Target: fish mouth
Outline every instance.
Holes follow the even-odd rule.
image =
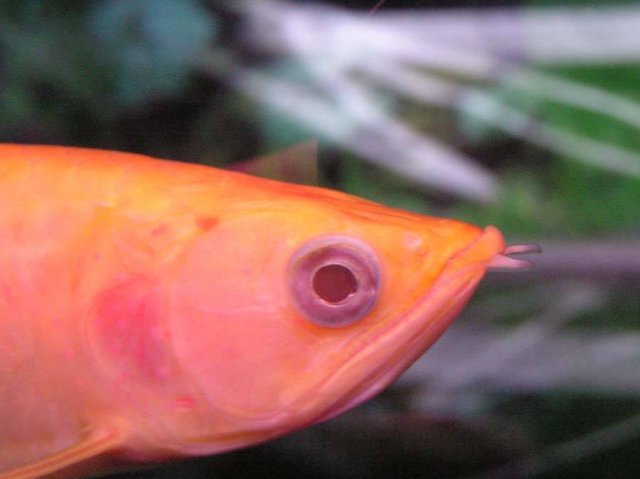
[[[399,376],[443,334],[467,302],[488,269],[522,269],[530,267],[529,261],[510,258],[507,254],[529,253],[531,249],[524,251],[510,251],[506,248],[501,234],[495,227],[487,226],[472,243],[449,258],[443,267],[441,276],[434,282],[426,293],[408,310],[379,331],[365,347],[358,351],[323,384],[322,389],[329,395],[330,391],[343,390],[339,400],[330,405],[316,422],[324,421],[356,406],[378,393]]]

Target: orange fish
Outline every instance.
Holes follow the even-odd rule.
[[[399,211],[334,191],[261,179],[239,173],[123,153],[61,147],[6,145],[0,147],[0,416],[0,479],[94,475],[128,463],[161,461],[187,456],[212,454],[261,442],[340,414],[378,393],[420,356],[444,331],[468,299],[488,267],[520,268],[525,262],[505,255],[532,250],[528,246],[506,249],[498,230]]]

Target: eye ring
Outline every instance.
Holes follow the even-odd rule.
[[[308,320],[323,327],[341,327],[349,325],[365,317],[374,306],[378,296],[380,287],[380,272],[377,257],[365,243],[355,238],[344,236],[331,235],[317,237],[302,245],[293,255],[288,270],[289,291],[298,312]]]

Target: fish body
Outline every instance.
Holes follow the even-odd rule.
[[[490,263],[505,250],[498,230],[400,211],[334,191],[267,180],[208,167],[148,158],[140,155],[63,147],[4,145],[0,147],[0,419],[0,479],[32,478],[57,473],[60,478],[101,472],[121,463],[145,462],[221,452],[260,442],[335,416],[374,395],[391,382],[439,337],[468,299]]]

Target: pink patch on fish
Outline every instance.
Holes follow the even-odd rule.
[[[186,410],[193,409],[196,405],[195,399],[189,396],[181,396],[175,398],[173,404],[176,409]]]
[[[143,376],[149,379],[161,380],[170,374],[170,356],[167,350],[167,335],[162,323],[159,296],[153,287],[153,283],[143,278],[131,278],[104,289],[97,302],[97,315],[95,321],[97,336],[101,349],[109,354],[114,364],[119,364],[120,377]]]

